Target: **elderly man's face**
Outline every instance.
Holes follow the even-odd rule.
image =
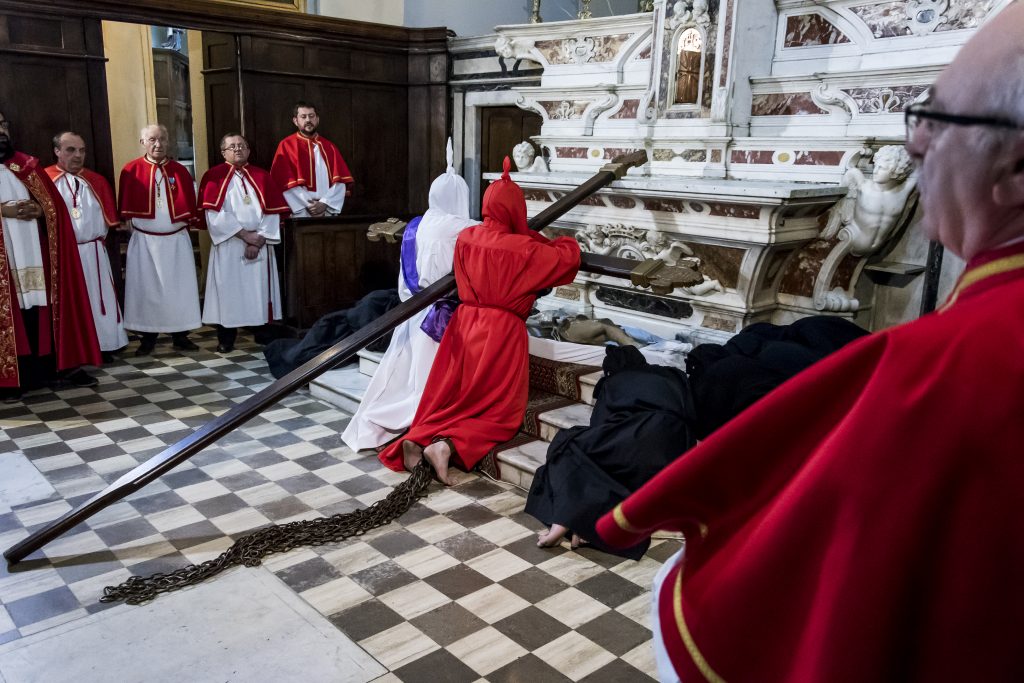
[[[0,113],[0,161],[5,160],[14,154],[14,144],[11,138],[9,123],[3,113]]]
[[[244,138],[240,136],[233,136],[224,139],[221,149],[222,155],[226,162],[237,167],[243,167],[247,162],[250,154],[250,150],[248,144]]]
[[[154,161],[161,161],[167,157],[167,150],[168,144],[167,135],[162,128],[152,126],[143,131],[143,135],[140,141],[145,150],[146,155]]]
[[[316,133],[319,123],[319,118],[315,109],[308,107],[299,107],[293,121],[294,124],[299,131],[305,135],[310,136]]]
[[[86,147],[84,139],[77,135],[71,134],[65,134],[61,138],[59,147],[55,148],[58,167],[73,174],[79,173],[84,166],[86,155]]]

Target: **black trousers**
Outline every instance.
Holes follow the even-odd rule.
[[[151,347],[155,346],[159,333],[153,332],[142,332],[140,333],[141,344],[140,345],[144,347]],[[188,331],[184,331],[178,332],[170,333],[173,340],[186,339],[189,333]]]
[[[238,328],[230,328],[218,325],[217,330],[218,344],[226,346],[233,347],[236,341],[238,332]]]

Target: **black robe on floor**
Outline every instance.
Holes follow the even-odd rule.
[[[549,446],[546,464],[536,472],[526,505],[525,511],[547,525],[555,523],[564,525],[601,550],[638,560],[648,548],[649,540],[626,550],[614,550],[602,544],[594,529],[597,519],[627,497],[696,443],[690,427],[695,416],[686,375],[676,368],[649,365],[635,347],[609,347],[604,362],[605,375],[594,388],[596,402],[589,425],[560,430]]]
[[[724,345],[704,344],[696,347],[687,355],[686,366],[697,414],[696,437],[703,439],[782,383],[819,360],[868,333],[848,320],[833,316],[811,316],[787,325],[759,323],[744,328]]]
[[[330,313],[317,320],[301,339],[277,339],[270,342],[263,350],[272,375],[277,378],[282,377],[359,329],[374,321],[381,315],[401,303],[396,289],[385,289],[371,292],[358,301],[352,308]],[[390,333],[381,340],[369,346],[370,350],[385,350],[390,340]]]

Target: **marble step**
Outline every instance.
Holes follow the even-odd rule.
[[[580,383],[581,399],[583,402],[592,406],[595,404],[594,391],[596,385],[603,375],[603,370],[598,370],[590,374],[584,375],[579,378]]]
[[[363,349],[357,353],[359,360],[359,370],[363,375],[372,376],[378,367],[384,354]]]
[[[349,415],[354,414],[360,403],[370,382],[371,377],[361,372],[360,365],[350,364],[344,368],[328,371],[310,383],[310,392],[313,396],[330,404]]]
[[[501,480],[523,488],[529,490],[536,472],[539,467],[544,464],[549,443],[545,441],[536,440],[498,453],[497,457],[501,476]]]

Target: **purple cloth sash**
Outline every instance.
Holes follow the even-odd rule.
[[[422,216],[413,219],[408,223],[403,233],[403,239],[401,249],[402,276],[408,289],[415,295],[421,291],[416,263],[416,237]],[[421,325],[420,329],[436,342],[440,342],[447,326],[458,304],[456,300],[446,297],[437,301],[430,309]]]

